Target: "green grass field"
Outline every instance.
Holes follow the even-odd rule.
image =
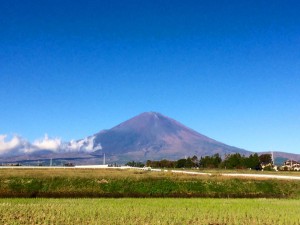
[[[0,171],[0,197],[72,197],[76,198],[81,197],[164,197],[188,197],[249,198],[291,198],[300,199],[300,181],[268,179],[238,178],[229,178],[216,175],[210,176],[205,176],[182,174],[176,174],[169,172],[157,172],[130,170],[102,169],[5,169]]]
[[[122,224],[243,224],[300,224],[300,182],[287,180],[243,178],[231,178],[219,176],[216,170],[212,176],[205,176],[182,174],[176,174],[169,172],[156,172],[132,170],[106,169],[4,169],[0,171],[0,212],[0,224]],[[209,199],[204,197],[214,197]]]
[[[191,224],[274,224],[278,225],[283,224],[287,224],[296,225],[300,224],[300,200],[275,199],[203,199],[195,198],[189,199],[183,198],[179,199],[169,198],[156,198],[138,199],[134,198],[108,199],[104,198],[98,199],[22,199],[17,198],[13,199],[0,199],[0,224],[87,224]]]

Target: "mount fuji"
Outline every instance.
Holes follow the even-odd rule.
[[[107,163],[124,163],[132,160],[139,161],[167,159],[174,160],[188,156],[201,156],[212,155],[218,153],[223,157],[228,154],[239,153],[243,155],[249,155],[253,152],[225,144],[208,137],[193,130],[173,119],[156,112],[145,112],[130,119],[110,129],[101,131],[95,134],[77,141],[73,141],[59,144],[58,150],[54,151],[46,148],[28,152],[15,149],[11,156],[8,151],[5,155],[0,155],[0,162],[30,162],[38,160],[42,160],[45,162],[50,159],[62,162],[67,161],[79,164],[102,163],[102,159],[105,153]],[[276,152],[276,157],[287,157],[296,160],[300,160],[300,155],[278,152]],[[33,147],[33,145],[27,144],[22,147],[24,148]]]

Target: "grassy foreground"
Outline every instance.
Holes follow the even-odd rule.
[[[162,198],[134,199],[128,198],[114,199],[23,199],[0,199],[0,224],[181,224],[275,224],[300,224],[300,200],[274,199],[186,199]]]
[[[169,172],[155,172],[131,170],[101,169],[16,169],[9,169],[5,170],[0,170],[0,197],[73,197],[77,198],[90,197],[212,197],[253,198],[257,197],[270,198],[300,198],[300,182],[298,181],[239,178],[228,178],[215,175],[211,177],[207,176],[176,174]]]

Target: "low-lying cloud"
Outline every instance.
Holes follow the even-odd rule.
[[[49,138],[47,133],[43,138],[36,140],[31,143],[27,140],[17,135],[9,136],[5,134],[0,136],[0,155],[16,155],[20,154],[31,153],[42,150],[49,150],[55,152],[92,152],[97,150],[101,150],[102,148],[100,144],[95,144],[95,138],[94,136],[83,139],[78,141],[72,140],[69,142],[64,142],[59,138]]]
[[[33,142],[33,146],[37,149],[44,149],[49,150],[56,151],[62,148],[62,143],[61,139],[57,138],[52,138],[54,139],[49,138],[47,134],[46,134],[43,139],[40,139]]]
[[[8,135],[0,135],[0,154],[12,153],[15,154],[21,152],[27,152],[30,150],[30,146],[29,142],[19,136],[15,135],[10,138],[9,139]]]

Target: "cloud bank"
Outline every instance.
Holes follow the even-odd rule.
[[[43,149],[48,150],[57,151],[63,147],[61,139],[57,138],[51,139],[50,140],[47,134],[46,134],[43,139],[40,139],[33,142],[33,147],[36,149]]]
[[[42,150],[49,150],[55,152],[91,152],[102,149],[101,145],[95,143],[95,137],[93,136],[78,141],[72,140],[69,142],[64,142],[59,138],[49,138],[47,134],[42,138],[35,141],[31,143],[25,139],[20,136],[16,135],[11,136],[4,134],[0,135],[0,155],[17,155],[22,154],[31,153]]]
[[[20,137],[16,135],[10,138],[9,139],[7,135],[0,135],[0,154],[12,153],[15,154],[19,152],[27,152],[30,148],[29,144],[27,141]]]

